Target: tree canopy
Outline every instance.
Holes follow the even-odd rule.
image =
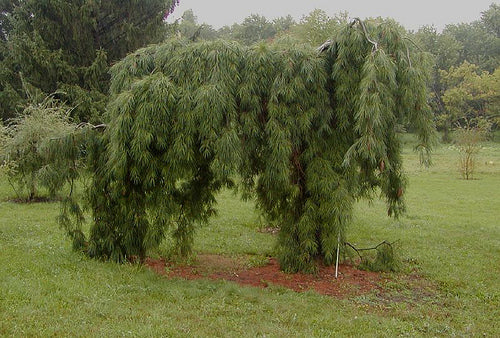
[[[464,62],[460,67],[452,67],[447,71],[441,71],[442,78],[448,89],[443,93],[443,101],[447,109],[448,114],[444,115],[449,124],[457,123],[461,120],[484,119],[492,123],[500,123],[499,103],[500,95],[500,68],[491,74],[486,71],[479,72],[478,66]]]

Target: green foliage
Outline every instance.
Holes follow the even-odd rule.
[[[500,38],[500,4],[491,3],[488,10],[482,12],[481,20],[489,33],[494,34],[498,38]]]
[[[257,14],[253,14],[248,17],[239,25],[235,25],[232,27],[233,31],[233,37],[237,40],[241,42],[246,45],[250,45],[256,42],[269,39],[274,37],[277,32],[272,22],[267,20],[265,17]]]
[[[16,182],[18,188],[17,193],[26,188],[29,201],[36,197],[38,188],[43,187],[47,188],[51,196],[61,189],[72,169],[67,165],[66,160],[58,156],[54,157],[50,150],[53,139],[63,137],[74,128],[68,121],[69,109],[56,100],[49,96],[41,102],[34,102],[27,106],[20,117],[13,120],[4,130],[5,136],[1,152],[3,165],[7,170],[8,177]]]
[[[485,71],[480,72],[477,66],[466,62],[458,67],[452,67],[447,71],[442,71],[441,76],[448,89],[444,93],[442,99],[446,108],[446,114],[442,115],[443,123],[454,124],[459,123],[463,120],[478,118],[488,119],[495,123],[499,123],[500,113],[499,109],[500,97],[500,67],[491,74]]]
[[[70,197],[67,197],[62,200],[60,213],[57,218],[58,223],[65,231],[67,235],[71,238],[73,242],[72,244],[73,250],[84,250],[87,244],[85,241],[85,236],[82,230],[82,227],[85,220],[83,211],[80,206],[79,203]]]
[[[452,35],[449,33],[439,33],[434,26],[422,26],[414,35],[420,46],[430,53],[434,56],[434,64],[437,69],[448,69],[452,66],[459,64],[459,53],[462,48],[462,44]]]
[[[288,16],[275,18],[272,22],[274,26],[274,28],[278,36],[288,33],[296,24],[296,23],[292,16],[290,15],[286,15]]]
[[[489,9],[483,12],[481,19],[468,24],[448,25],[441,34],[433,27],[424,26],[415,33],[415,38],[424,49],[434,55],[434,62],[433,76],[431,84],[431,104],[438,126],[443,132],[443,141],[451,142],[450,132],[457,120],[471,118],[471,110],[479,112],[484,105],[477,100],[478,96],[484,95],[484,89],[479,89],[477,85],[468,84],[469,90],[463,86],[459,91],[455,81],[450,81],[450,74],[455,73],[469,79],[474,75],[487,77],[486,73],[494,77],[500,64],[500,39],[497,28],[500,24],[498,18],[500,18],[499,6],[492,4]],[[469,95],[476,96],[474,107],[468,106],[464,101],[471,101]],[[473,87],[477,89],[477,93],[470,92]],[[468,71],[469,75],[465,75]]]
[[[0,333],[5,336],[27,336],[80,335],[84,332],[98,336],[130,335],[141,336],[280,336],[326,336],[334,334],[341,336],[476,336],[497,337],[500,333],[500,327],[496,325],[500,303],[499,245],[500,231],[497,211],[500,200],[500,157],[500,142],[484,142],[477,173],[479,180],[466,181],[457,179],[456,151],[446,145],[438,145],[433,156],[435,164],[430,170],[422,170],[412,149],[415,142],[413,135],[402,134],[406,142],[403,148],[403,162],[411,183],[407,193],[408,213],[397,220],[387,218],[383,201],[361,201],[355,205],[355,216],[348,232],[349,240],[360,247],[366,247],[382,238],[399,239],[399,254],[403,262],[401,273],[383,275],[374,292],[364,292],[359,296],[345,297],[322,296],[313,291],[297,292],[271,285],[267,288],[243,287],[229,281],[170,279],[135,264],[102,263],[71,252],[62,232],[58,230],[55,220],[60,208],[55,202],[30,205],[4,202],[12,194],[4,177],[0,177],[0,299]],[[260,225],[253,203],[236,200],[232,191],[225,190],[217,196],[219,215],[198,231],[193,250],[201,255],[222,253],[231,257],[254,256],[253,263],[267,254],[276,236],[256,231]],[[358,293],[358,286],[350,284],[346,292]],[[483,160],[494,161],[494,165],[485,165]]]
[[[450,124],[443,123],[447,114],[445,106],[442,97],[447,85],[443,84],[442,74],[442,70],[446,70],[453,66],[457,65],[459,61],[459,53],[462,48],[462,44],[458,41],[451,34],[439,33],[435,27],[431,26],[423,26],[414,35],[415,39],[422,48],[432,54],[433,58],[432,73],[432,79],[430,83],[431,95],[430,100],[430,104],[435,115],[438,121],[437,126],[445,131],[444,140],[449,141],[449,132],[451,128]]]
[[[375,247],[376,255],[374,258],[366,255],[362,257],[358,268],[362,269],[377,272],[395,272],[400,271],[401,265],[401,261],[397,254],[398,250],[395,248],[394,243],[389,243],[384,241]]]
[[[53,167],[66,169],[61,174],[58,181],[67,183],[69,187],[67,194],[63,197],[60,207],[60,213],[57,219],[60,226],[72,240],[74,250],[86,250],[88,246],[83,230],[83,226],[85,221],[84,213],[84,209],[80,204],[80,197],[75,194],[77,181],[86,179],[89,171],[92,172],[95,157],[102,149],[97,150],[96,144],[100,143],[100,135],[94,131],[99,128],[85,123],[80,123],[76,128],[58,138],[52,139],[48,148],[48,157]]]
[[[290,15],[283,17],[279,17],[271,20],[261,15],[253,14],[244,19],[242,23],[236,23],[231,26],[225,26],[217,31],[216,36],[223,39],[235,40],[245,45],[249,46],[256,43],[273,40],[287,34],[293,29],[296,24],[294,20]],[[204,29],[209,31],[209,27],[205,27]]]
[[[337,29],[348,21],[348,15],[345,11],[333,17],[328,16],[326,12],[320,9],[315,9],[307,15],[302,17],[298,23],[291,28],[291,35],[302,41],[306,42],[314,46],[319,46],[331,37],[331,32]]]
[[[448,25],[443,32],[445,34],[449,34],[461,43],[462,47],[459,53],[459,63],[466,61],[478,65],[482,70],[486,70],[491,72],[499,66],[500,62],[500,38],[494,34],[490,33],[483,21],[476,21],[469,24]]]
[[[73,107],[72,116],[77,121],[101,121],[106,104],[109,82],[108,70],[110,63],[123,57],[129,52],[147,44],[160,41],[165,37],[166,27],[163,20],[174,8],[178,1],[172,0],[123,1],[63,0],[30,0],[26,1],[6,1],[7,6],[2,8],[1,18],[0,61],[0,112],[3,120],[15,116],[19,107],[25,105],[28,99],[24,94],[23,83],[27,83],[39,89],[46,95],[58,91],[57,98]]]
[[[207,221],[214,212],[215,194],[223,187],[233,187],[233,177],[240,176],[243,191],[256,197],[258,207],[271,221],[281,225],[277,251],[284,271],[314,271],[318,260],[330,264],[334,262],[338,243],[343,241],[354,201],[379,187],[388,202],[389,214],[398,216],[404,209],[403,194],[405,179],[402,171],[399,141],[396,136],[397,125],[406,121],[413,124],[418,132],[422,148],[429,149],[433,134],[432,123],[426,101],[425,61],[402,36],[402,29],[392,22],[368,25],[358,21],[334,33],[333,42],[323,53],[286,37],[273,43],[244,47],[239,44],[221,41],[194,43],[177,40],[139,50],[112,67],[111,101],[108,107],[109,122],[105,134],[100,138],[96,161],[91,166],[94,177],[89,196],[94,222],[91,228],[88,251],[90,255],[122,261],[134,256],[144,257],[147,251],[156,247],[170,231],[179,255],[189,255],[196,223]]]
[[[210,26],[204,23],[200,25],[198,22],[197,16],[194,14],[193,10],[189,9],[184,12],[181,17],[180,23],[178,19],[172,26],[173,30],[176,32],[177,36],[185,38],[194,40],[198,39],[207,40],[214,40],[219,33]]]

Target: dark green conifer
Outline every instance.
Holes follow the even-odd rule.
[[[29,0],[22,1],[12,0],[2,2],[0,17],[0,118],[5,119],[15,116],[17,111],[23,111],[18,107],[26,104],[26,96],[23,90],[23,82],[35,87],[47,95],[57,92],[57,98],[73,107],[72,117],[80,121],[100,121],[106,106],[109,83],[109,64],[123,58],[127,53],[148,44],[162,41],[167,33],[164,21],[165,16],[172,12],[178,1],[174,0]]]

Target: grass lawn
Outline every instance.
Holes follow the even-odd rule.
[[[457,335],[500,336],[500,143],[486,143],[479,156],[476,180],[462,181],[457,170],[457,151],[446,145],[439,146],[434,153],[434,166],[429,169],[419,167],[417,155],[412,152],[412,138],[407,136],[404,156],[410,184],[406,194],[408,213],[399,220],[388,218],[383,201],[357,203],[354,222],[348,233],[349,241],[363,247],[385,240],[399,240],[400,252],[404,263],[403,272],[388,275],[381,286],[385,291],[382,296],[378,291],[342,300],[309,292],[297,293],[275,285],[265,289],[239,286],[231,282],[219,281],[168,279],[138,265],[106,263],[88,259],[74,252],[55,221],[58,210],[58,203],[17,204],[7,201],[13,194],[5,179],[0,177],[0,336],[331,336],[335,335],[374,336],[426,336]],[[231,192],[223,192],[219,197],[219,215],[197,233],[195,250],[200,253],[216,253],[230,255],[272,255],[274,239],[272,235],[257,231],[262,225],[252,203],[239,201]],[[410,285],[414,283],[409,276],[420,275],[418,293]]]

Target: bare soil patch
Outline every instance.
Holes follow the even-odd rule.
[[[342,298],[350,297],[368,293],[377,290],[381,291],[380,283],[383,279],[381,274],[373,272],[360,270],[352,266],[343,264],[339,266],[339,277],[335,279],[335,266],[321,266],[317,274],[305,274],[301,273],[289,274],[280,271],[278,261],[271,257],[266,265],[255,267],[249,267],[246,258],[233,258],[221,255],[201,254],[193,264],[187,265],[174,265],[162,259],[146,259],[145,264],[159,274],[165,275],[169,278],[181,278],[189,280],[200,279],[223,280],[232,281],[244,286],[251,286],[265,288],[271,285],[276,285],[285,287],[298,292],[313,290],[321,294]]]

